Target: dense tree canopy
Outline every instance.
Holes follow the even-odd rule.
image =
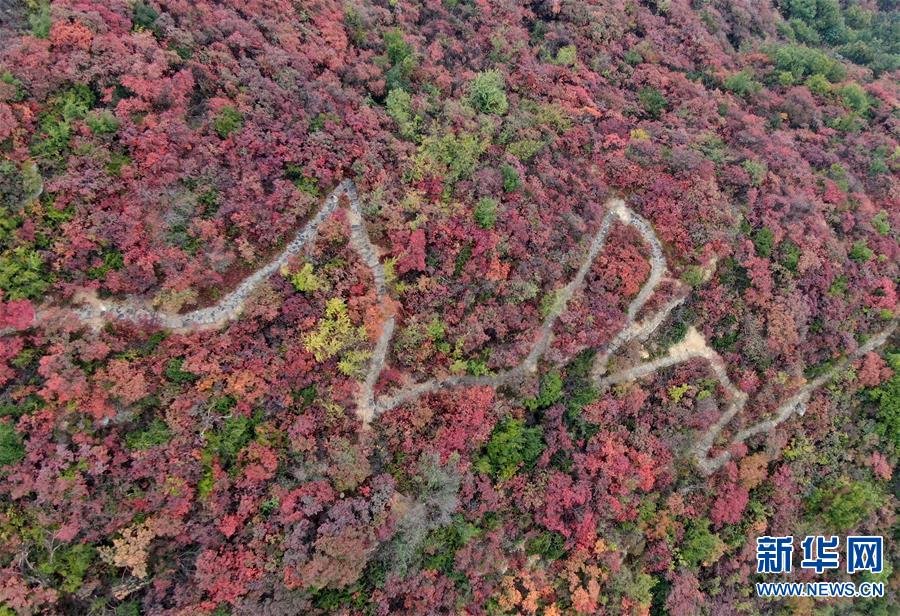
[[[643,0],[311,0],[305,1],[27,0],[0,13],[0,614],[143,614],[685,614],[773,613],[784,606],[752,597],[755,538],[764,534],[897,534],[895,470],[900,452],[900,362],[895,339],[871,353],[862,345],[897,319],[900,17],[890,0]],[[422,395],[364,424],[356,414],[357,393],[385,321],[373,274],[350,240],[354,221],[341,209],[324,221],[314,240],[260,287],[237,320],[217,329],[177,332],[124,321],[85,324],[70,310],[88,294],[103,302],[130,297],[172,314],[212,305],[285,246],[343,178],[359,187],[367,232],[379,248],[396,327],[376,390],[386,394],[429,378],[493,375],[523,363],[541,325],[580,266],[610,198],[620,196],[651,225],[686,298],[646,342],[626,345],[612,361],[624,368],[664,355],[694,327],[724,361],[729,378],[752,400],[713,445],[720,450],[744,427],[771,416],[781,402],[823,373],[835,377],[810,394],[804,413],[732,447],[729,461],[708,477],[694,466],[689,447],[717,417],[728,394],[701,361],[688,361],[601,391],[588,376],[595,353],[613,341],[652,270],[652,248],[633,226],[617,223],[558,321],[537,372],[500,387],[461,387]],[[888,615],[897,604],[897,575],[888,567],[885,598],[828,603],[829,609]],[[650,314],[678,292],[665,284],[644,309]],[[787,604],[808,614],[825,605]]]

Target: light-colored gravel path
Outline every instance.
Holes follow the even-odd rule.
[[[614,219],[635,228],[649,247],[651,271],[638,294],[628,306],[625,324],[607,345],[598,351],[592,369],[592,377],[600,389],[642,378],[664,368],[695,359],[706,361],[724,391],[725,407],[719,418],[692,444],[691,451],[702,473],[713,473],[731,458],[731,447],[773,429],[797,413],[802,413],[811,393],[831,380],[852,360],[883,345],[895,331],[896,324],[873,336],[852,354],[821,375],[803,385],[796,393],[779,405],[771,417],[736,432],[715,457],[708,455],[726,426],[745,408],[749,397],[737,388],[728,376],[724,362],[695,328],[691,327],[682,341],[672,346],[664,357],[607,374],[611,358],[629,341],[645,341],[661,326],[673,309],[685,301],[687,293],[683,291],[645,319],[638,321],[637,316],[669,273],[662,245],[650,223],[617,199],[608,202],[608,212],[593,236],[577,271],[571,280],[556,292],[555,300],[537,332],[531,350],[518,366],[487,376],[452,376],[406,385],[390,395],[376,397],[374,389],[387,361],[396,323],[395,304],[388,295],[385,271],[376,248],[366,230],[357,189],[351,180],[344,180],[326,199],[323,205],[276,258],[249,276],[215,305],[182,314],[157,310],[138,300],[104,301],[86,293],[77,297],[82,304],[71,310],[83,322],[96,326],[109,321],[123,320],[181,332],[187,332],[219,328],[239,317],[247,300],[261,284],[303,249],[315,236],[321,224],[339,207],[342,196],[347,200],[352,245],[372,273],[376,294],[383,304],[382,321],[370,362],[357,397],[357,413],[364,425],[368,425],[377,415],[434,392],[457,387],[498,386],[537,371],[538,363],[552,343],[554,325],[566,309],[571,298],[580,290],[593,263],[603,249]],[[60,312],[56,307],[36,311],[35,323]]]

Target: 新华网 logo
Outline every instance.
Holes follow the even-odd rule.
[[[845,545],[846,570],[850,575],[864,570],[876,574],[883,572],[883,536],[847,536]],[[805,537],[801,543],[802,553],[800,568],[813,570],[817,574],[821,574],[827,570],[839,569],[841,561],[840,538],[836,536],[813,535]],[[791,572],[794,543],[794,536],[765,536],[757,538],[757,573],[781,574]]]

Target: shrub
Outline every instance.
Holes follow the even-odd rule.
[[[420,562],[424,546],[427,551],[451,551],[450,565],[452,563],[452,552],[458,548],[456,540],[473,536],[475,528],[454,514],[459,504],[458,494],[460,486],[460,478],[453,470],[459,458],[456,454],[451,454],[447,462],[442,463],[438,455],[424,454],[419,459],[419,473],[410,478],[408,490],[416,492],[416,501],[398,520],[393,538],[382,550],[381,560],[396,574],[403,576]],[[439,568],[444,564],[430,559],[433,568]],[[455,529],[448,533],[447,527]]]

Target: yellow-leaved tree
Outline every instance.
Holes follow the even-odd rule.
[[[371,353],[362,347],[368,341],[365,326],[355,326],[351,321],[346,303],[340,298],[333,298],[327,301],[325,316],[319,320],[316,329],[304,336],[304,343],[308,351],[313,354],[317,361],[322,362],[338,357],[338,369],[344,375],[358,377],[364,373],[364,366]]]

